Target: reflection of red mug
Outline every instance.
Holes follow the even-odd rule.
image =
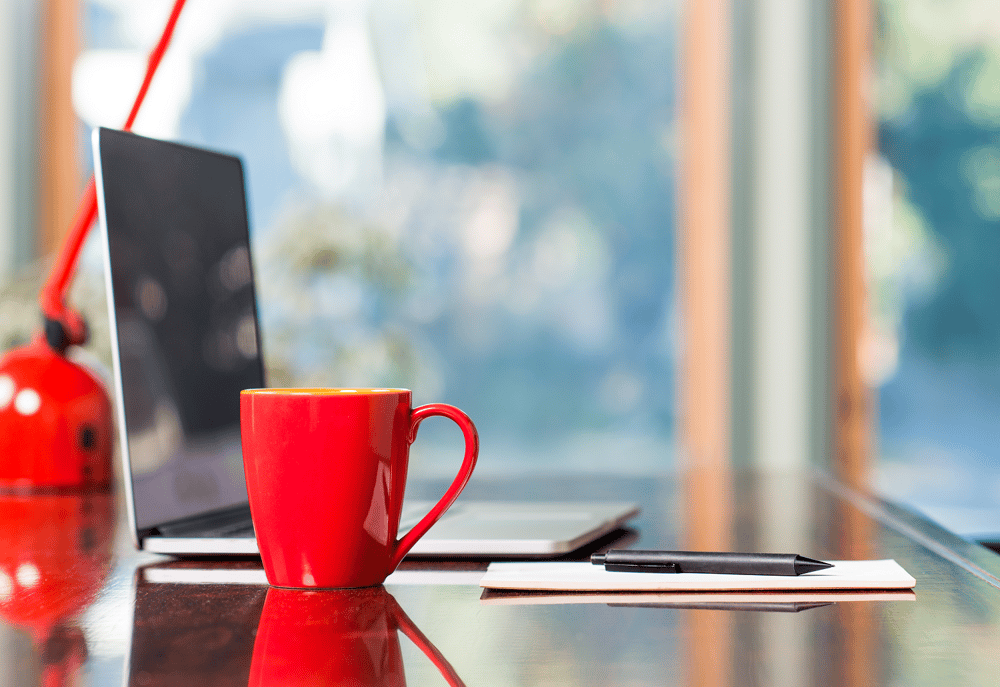
[[[311,685],[404,686],[405,678],[397,630],[402,630],[435,665],[451,686],[464,685],[451,665],[410,620],[383,586],[346,591],[304,591],[273,588],[268,590],[254,645],[249,687]]]
[[[395,389],[254,389],[241,392],[241,426],[242,448],[251,513],[267,579],[273,586],[299,588],[343,588],[379,585],[408,551],[453,503],[471,476],[478,454],[478,435],[472,422],[460,409],[435,403],[411,409],[411,391]],[[406,479],[409,449],[422,419],[438,414],[456,421],[464,434],[466,446],[463,467],[444,496],[424,518],[399,540],[397,536]]]

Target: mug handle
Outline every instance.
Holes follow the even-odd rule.
[[[411,415],[411,423],[408,439],[409,445],[415,441],[419,424],[429,416],[444,416],[458,424],[464,436],[465,442],[465,454],[460,471],[444,495],[431,510],[409,532],[396,542],[394,551],[388,566],[389,574],[393,571],[412,547],[438,520],[453,503],[469,481],[478,457],[479,447],[478,433],[471,419],[461,410],[453,406],[445,404],[427,404],[414,409]]]

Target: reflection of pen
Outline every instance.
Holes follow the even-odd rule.
[[[611,550],[606,553],[591,555],[591,562],[596,565],[603,565],[607,571],[620,572],[688,573],[795,576],[832,567],[832,564],[794,554],[715,552],[650,551],[629,550]]]
[[[688,603],[684,604],[678,603],[612,603],[606,604],[611,607],[658,608],[684,610],[710,610],[733,611],[771,612],[796,613],[817,608],[833,605],[831,601],[823,602],[772,602],[768,603],[750,602],[736,602],[726,603],[720,602]]]

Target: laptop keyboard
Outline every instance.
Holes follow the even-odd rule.
[[[255,536],[252,522],[236,522],[206,530],[201,536],[208,537],[231,538],[251,538]]]
[[[196,521],[158,527],[158,534],[163,537],[198,538],[251,538],[255,536],[252,522],[250,516],[249,508],[244,508],[227,514],[204,517]]]

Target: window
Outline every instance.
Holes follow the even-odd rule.
[[[995,5],[971,0],[949,3],[880,0],[876,57],[878,69],[879,157],[873,163],[868,184],[874,211],[869,229],[871,290],[876,321],[872,377],[881,384],[879,414],[882,459],[878,469],[878,486],[889,495],[913,504],[958,532],[971,535],[997,531],[996,509],[1000,504],[1000,430],[1000,310],[996,302],[1000,281],[996,255],[1000,254],[1000,102],[996,86],[1000,65],[995,36],[983,28],[982,18],[995,15]]]
[[[483,439],[482,470],[571,467],[601,470],[659,469],[671,464],[674,411],[673,254],[674,75],[676,17],[670,4],[633,0],[608,4],[582,0],[383,1],[371,3],[189,3],[135,131],[241,154],[246,162],[267,364],[271,385],[406,386],[414,389],[416,403],[442,401],[461,406],[476,421]],[[166,3],[88,0],[85,51],[76,65],[73,102],[88,125],[119,126],[151,43],[166,13]],[[452,470],[449,427],[428,422],[416,447],[429,472]]]

